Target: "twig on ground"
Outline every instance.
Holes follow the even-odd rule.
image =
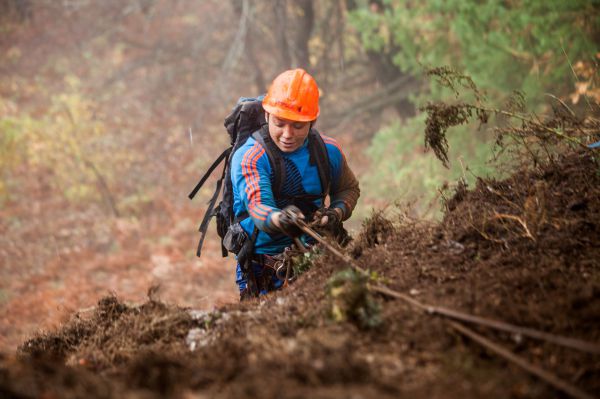
[[[526,224],[522,219],[517,216],[508,214],[495,213],[492,217],[492,219],[500,219],[500,220],[504,219],[513,220],[517,222],[524,230],[525,234],[524,236],[531,239],[531,240],[536,241]]]

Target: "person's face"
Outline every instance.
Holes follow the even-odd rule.
[[[267,114],[269,132],[272,139],[280,150],[284,152],[292,152],[301,147],[309,132],[311,122],[298,122],[276,117],[276,116]]]

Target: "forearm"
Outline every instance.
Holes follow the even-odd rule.
[[[278,208],[272,207],[256,201],[249,201],[247,205],[248,212],[253,221],[255,226],[260,230],[269,233],[273,233],[278,231],[277,216],[280,211]]]

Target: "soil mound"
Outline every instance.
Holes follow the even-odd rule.
[[[554,397],[559,395],[553,388],[495,357],[449,330],[443,319],[419,313],[401,301],[386,300],[355,288],[362,284],[339,259],[323,251],[312,260],[313,266],[287,289],[247,303],[230,305],[209,313],[166,305],[154,298],[139,306],[126,305],[113,297],[102,298],[91,314],[76,314],[62,329],[35,337],[21,346],[16,357],[0,357],[0,394],[10,397],[146,397],[279,397],[446,397]],[[446,203],[447,213],[439,225],[411,219],[400,211],[390,219],[377,212],[366,223],[350,251],[359,265],[371,272],[371,278],[420,301],[593,342],[600,342],[600,165],[588,153],[571,153],[542,168],[519,171],[505,181],[480,180],[471,192],[462,186]],[[480,332],[530,361],[553,372],[588,392],[600,392],[598,356],[481,328]]]

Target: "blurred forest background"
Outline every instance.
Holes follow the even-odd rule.
[[[283,70],[301,66],[314,75],[322,90],[319,130],[338,139],[361,182],[362,198],[350,225],[357,227],[372,207],[382,208],[396,201],[407,203],[416,216],[433,218],[439,215],[440,199],[458,178],[472,183],[476,177],[505,174],[491,160],[501,157],[510,164],[512,154],[496,153],[489,127],[503,122],[493,119],[488,126],[463,126],[450,134],[450,168],[446,168],[423,146],[424,115],[418,109],[428,102],[455,98],[455,93],[428,78],[424,70],[448,65],[471,76],[490,104],[502,105],[515,90],[521,92],[529,109],[542,114],[561,101],[575,112],[597,111],[600,94],[597,69],[600,61],[600,2],[587,0],[489,0],[485,1],[441,0],[414,1],[404,0],[127,0],[0,0],[0,351],[10,350],[38,328],[51,328],[74,311],[91,306],[110,290],[126,300],[142,302],[150,285],[160,284],[159,296],[166,301],[206,309],[237,298],[233,275],[234,259],[221,259],[219,243],[212,227],[202,260],[195,257],[197,226],[213,188],[209,183],[192,204],[186,196],[219,152],[229,144],[222,122],[239,97],[263,94],[271,80]]]

